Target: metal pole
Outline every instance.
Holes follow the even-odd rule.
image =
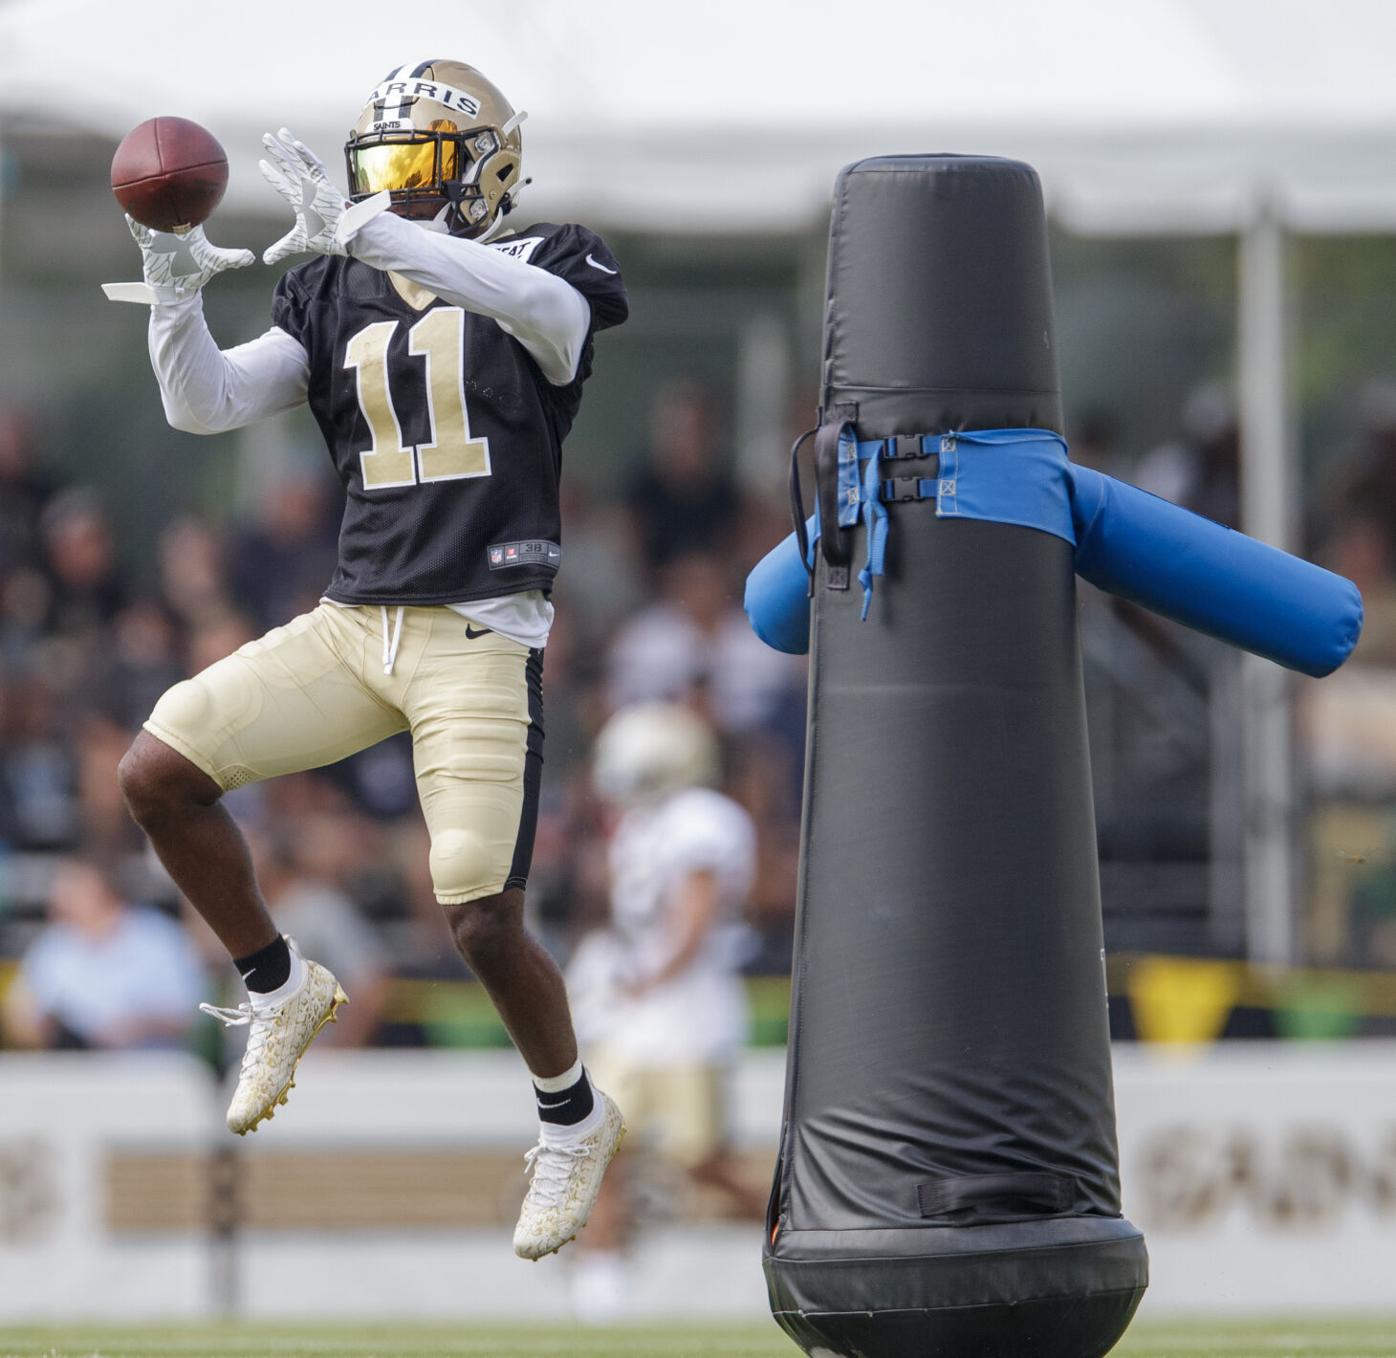
[[[1285,230],[1273,201],[1262,196],[1239,246],[1238,349],[1242,528],[1248,533],[1286,551],[1298,546],[1297,481],[1290,425]],[[1242,668],[1242,742],[1244,789],[1244,878],[1247,954],[1255,961],[1290,963],[1295,957],[1295,868],[1293,850],[1296,815],[1291,683],[1287,674],[1272,663],[1247,654]]]
[[[784,441],[791,409],[789,391],[791,360],[788,335],[780,316],[765,310],[747,319],[739,335],[736,409],[737,474],[743,486],[768,493],[783,485],[786,468],[773,453]]]

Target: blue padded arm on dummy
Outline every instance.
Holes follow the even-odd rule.
[[[745,590],[744,607],[753,629],[761,640],[776,650],[791,654],[805,654],[809,648],[810,609],[809,604],[809,575],[801,558],[797,538],[793,532],[759,561],[749,574]],[[817,516],[810,516],[806,525],[812,547],[818,535]]]
[[[1343,663],[1355,647],[1362,628],[1363,604],[1358,590],[1349,580],[1091,469],[1070,466],[1072,513],[1077,535],[1076,571],[1089,582],[1171,619],[1313,677],[1326,676]]]

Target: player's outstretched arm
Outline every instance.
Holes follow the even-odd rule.
[[[380,269],[397,272],[449,302],[495,320],[526,348],[549,381],[557,386],[573,380],[590,327],[591,313],[587,299],[564,278],[473,240],[425,230],[421,226],[390,215],[378,215],[358,228],[347,246],[354,258]]]
[[[152,307],[149,329],[149,350],[167,420],[175,429],[196,434],[213,434],[238,428],[297,406],[306,399],[310,360],[299,340],[275,326],[250,342],[222,351],[207,328],[200,302],[195,298],[177,305]]]
[[[246,267],[256,261],[251,251],[213,246],[199,226],[182,233],[157,232],[127,217],[128,226],[142,254],[143,283],[107,284],[103,289],[110,300],[149,304],[149,349],[167,420],[176,430],[207,435],[242,426],[296,405],[305,399],[309,363],[301,344],[285,332],[273,329],[255,341],[221,352],[207,328],[202,312],[201,289],[221,271]]]

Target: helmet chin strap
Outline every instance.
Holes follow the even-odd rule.
[[[417,223],[425,229],[436,233],[451,234],[450,218],[454,215],[459,217],[457,205],[448,201],[432,219]],[[486,243],[502,232],[505,224],[505,214],[502,210],[496,212],[493,220],[487,229],[478,236],[468,237],[478,243]]]
[[[476,238],[480,243],[486,243],[502,232],[505,225],[505,214],[502,210],[496,212],[494,219],[487,230],[480,236]]]

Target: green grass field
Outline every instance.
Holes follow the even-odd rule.
[[[129,1326],[27,1327],[0,1330],[0,1358],[612,1358],[790,1358],[798,1352],[772,1327],[684,1326],[673,1329],[638,1327],[575,1331],[557,1327],[497,1326],[308,1326],[216,1325],[140,1327]],[[1183,1322],[1138,1325],[1115,1352],[1122,1358],[1386,1358],[1396,1355],[1396,1320],[1383,1321]]]

